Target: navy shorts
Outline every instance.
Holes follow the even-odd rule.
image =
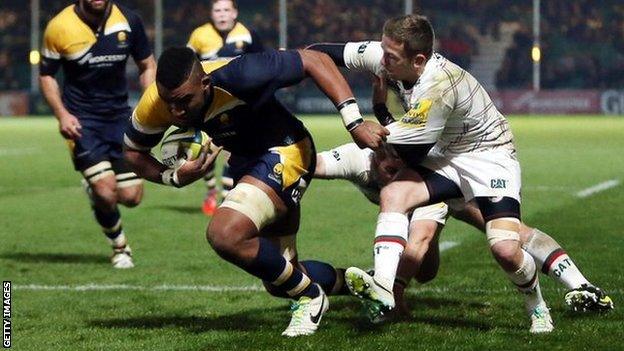
[[[289,208],[297,207],[304,193],[311,181],[316,165],[316,151],[311,137],[306,137],[298,142],[290,145],[270,148],[266,153],[252,158],[241,157],[233,154],[229,159],[230,171],[235,184],[245,175],[251,176],[270,186],[280,197]]]
[[[68,140],[74,166],[77,171],[82,171],[103,161],[109,161],[116,166],[115,172],[118,173],[130,170],[125,167],[123,160],[123,140],[126,123],[128,123],[128,116],[124,115],[113,119],[85,119],[81,118],[80,122],[82,126],[81,137],[75,140]]]

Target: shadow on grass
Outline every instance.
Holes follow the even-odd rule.
[[[157,206],[142,207],[144,208],[148,208],[152,209],[169,211],[174,212],[180,213],[191,214],[202,213],[200,205],[193,206],[189,205],[155,205]]]
[[[182,329],[192,333],[202,333],[210,331],[234,331],[245,332],[266,330],[274,326],[282,327],[287,325],[289,318],[287,309],[283,307],[274,307],[267,309],[251,309],[230,314],[210,315],[201,316],[193,315],[180,315],[176,314],[168,315],[154,315],[124,318],[97,319],[88,321],[87,324],[91,327],[110,329]]]
[[[0,258],[22,262],[29,263],[66,263],[89,264],[102,264],[108,262],[108,256],[97,254],[85,254],[63,253],[36,253],[14,252],[12,253],[7,253],[0,255]]]

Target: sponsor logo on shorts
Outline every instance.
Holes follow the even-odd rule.
[[[505,179],[491,179],[491,183],[490,185],[492,189],[506,189],[507,187],[507,180]]]
[[[268,179],[269,178],[273,180],[279,184],[282,184],[282,176],[284,168],[284,166],[282,163],[278,163],[273,167],[273,172],[268,175]]]

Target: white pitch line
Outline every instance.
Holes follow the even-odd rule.
[[[577,192],[575,195],[580,198],[586,198],[595,194],[609,189],[617,186],[620,184],[620,180],[614,179],[613,180],[609,180],[595,185]]]
[[[460,243],[455,241],[441,241],[439,245],[439,251],[442,252],[443,252],[459,245],[460,245]]]
[[[32,154],[37,153],[39,150],[36,148],[32,147],[28,147],[26,148],[0,148],[0,156],[16,156]]]
[[[72,291],[76,292],[93,291],[142,291],[155,292],[178,291],[192,291],[220,293],[233,292],[256,292],[265,290],[263,286],[259,285],[235,286],[203,285],[180,285],[166,284],[154,286],[149,286],[122,284],[101,284],[90,283],[79,285],[50,285],[32,284],[22,285],[18,284],[14,285],[14,289],[18,290],[39,291]],[[461,244],[455,241],[444,241],[439,244],[440,252],[448,250]]]
[[[146,286],[122,284],[97,284],[91,283],[82,285],[41,285],[37,284],[19,285],[13,286],[17,290],[46,291],[118,291],[123,290],[146,291],[191,291],[214,292],[220,293],[223,292],[231,292],[264,291],[263,287],[259,285],[239,286],[224,286],[202,285],[172,285],[168,284],[155,286]]]
[[[255,292],[264,291],[263,287],[258,285],[240,286],[180,285],[139,286],[123,284],[113,285],[91,284],[70,286],[72,285],[42,285],[30,284],[28,285],[14,285],[13,289],[19,291],[61,291],[78,292],[101,291],[121,291],[125,290],[155,292],[163,292],[190,291],[220,293],[235,292]],[[420,286],[409,288],[410,292],[418,294],[429,293],[438,293],[442,294],[447,293],[461,291],[468,294],[501,294],[516,291],[514,287],[504,287],[496,289],[487,289],[473,288],[464,286],[458,287],[440,287]],[[608,293],[620,295],[624,294],[624,289],[610,289]],[[547,290],[565,291],[562,288],[552,288]]]

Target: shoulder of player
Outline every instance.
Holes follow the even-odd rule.
[[[74,6],[73,4],[66,7],[57,14],[51,19],[49,21],[46,27],[46,32],[49,33],[61,31],[69,29],[74,25],[73,20],[78,18],[74,11]]]
[[[115,2],[113,4],[113,10],[109,19],[117,22],[121,22],[126,21],[132,31],[137,30],[137,25],[142,24],[142,20],[139,14],[135,11],[124,5],[119,4]],[[117,17],[119,18],[110,18],[113,16]]]
[[[254,31],[249,27],[240,22],[236,22],[236,23],[232,29],[228,34],[229,35],[242,35],[247,34],[251,35]]]
[[[216,30],[212,24],[213,23],[208,22],[204,24],[197,27],[191,32],[191,36],[196,36],[201,37],[207,33],[212,32],[216,33]]]
[[[133,114],[133,119],[140,124],[146,127],[153,128],[161,128],[169,126],[171,124],[169,111],[164,101],[160,98],[155,81],[146,88],[138,102]]]

